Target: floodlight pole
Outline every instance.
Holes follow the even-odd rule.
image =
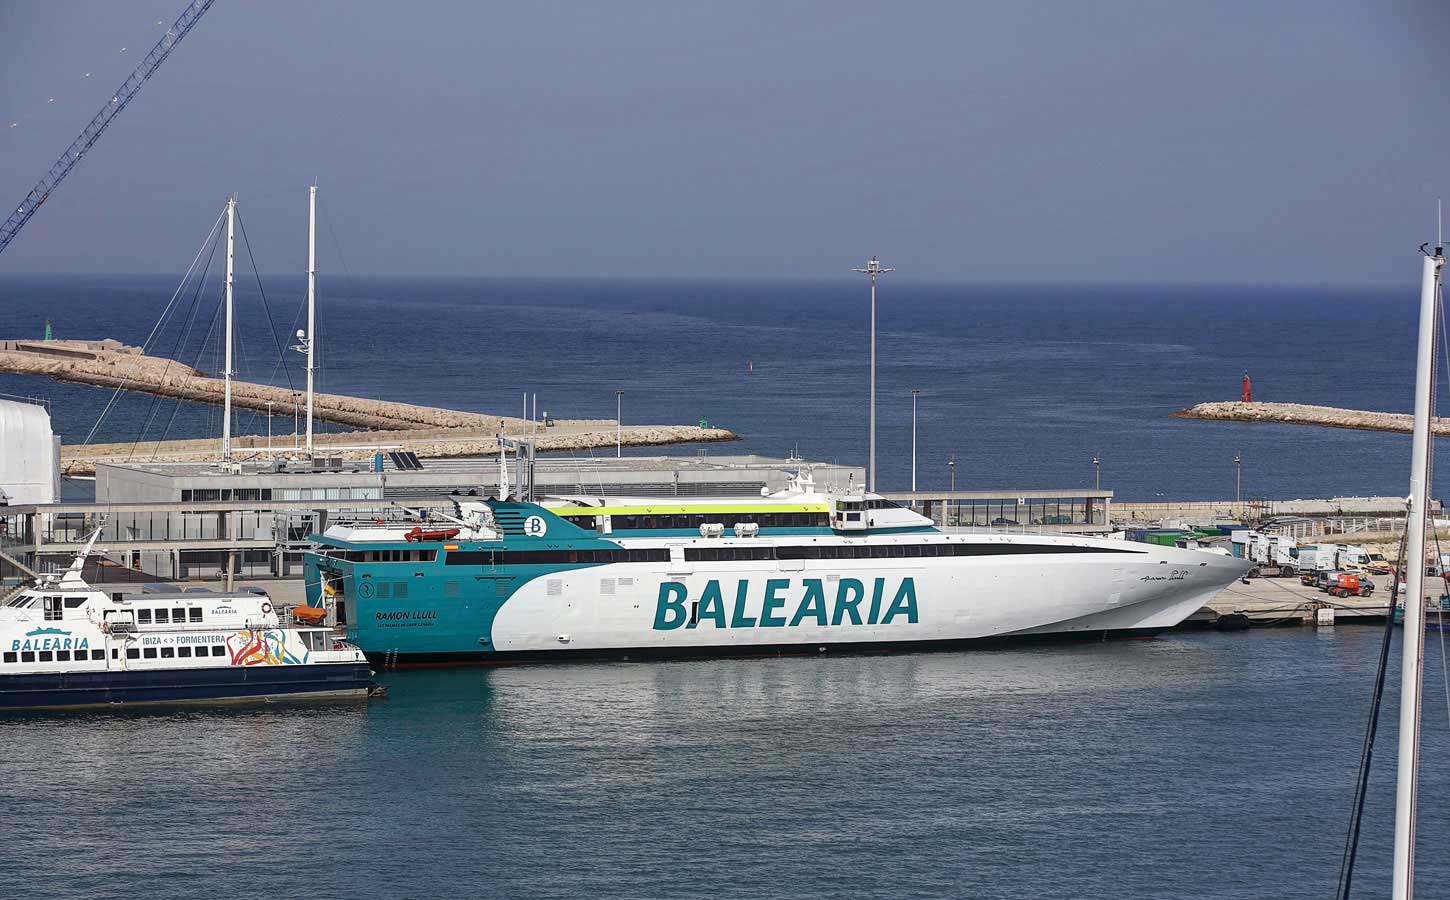
[[[871,280],[870,299],[870,384],[869,407],[869,440],[867,478],[867,490],[874,493],[876,489],[876,342],[876,284],[878,276],[895,270],[882,267],[878,258],[873,255],[862,268],[854,268],[853,271],[869,275]]]

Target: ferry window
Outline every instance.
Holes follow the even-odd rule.
[[[193,623],[201,623],[203,616],[201,608],[194,607],[189,609],[189,620]]]
[[[393,599],[406,599],[408,596],[408,586],[406,582],[393,582]]]
[[[6,663],[15,663],[18,659],[18,654],[14,652],[8,652],[8,651],[3,654],[3,661]]]
[[[52,651],[39,651],[39,662],[50,662],[54,661]]]
[[[43,599],[44,610],[43,611],[43,619],[49,621],[58,620],[62,618],[62,598],[58,596],[45,596]]]
[[[95,649],[90,652],[90,657],[92,661],[103,661],[105,657],[105,651],[102,649]],[[117,652],[113,650],[112,653],[113,659]]]
[[[218,644],[212,647],[212,656],[224,656],[226,651],[225,645]]]
[[[151,624],[151,612],[149,608],[136,609],[136,620],[137,624]]]
[[[35,662],[35,653],[32,651],[21,651],[21,663],[30,663]]]
[[[84,604],[86,598],[83,594],[76,596],[68,596],[64,598],[64,604],[65,608],[72,609],[77,608]]]
[[[189,658],[192,654],[192,648],[189,646],[182,646],[177,648],[177,656],[180,658]]]
[[[70,661],[70,651],[66,650],[56,651],[56,662],[66,662]]]
[[[157,648],[153,647],[143,648],[143,658],[148,659],[153,659],[157,658]]]
[[[129,648],[125,650],[127,660],[132,660],[140,658],[139,650],[135,648]]]
[[[160,648],[160,658],[174,658],[175,654],[175,648],[171,647],[164,647]]]
[[[156,609],[154,612],[154,620],[156,624],[167,624],[169,620],[169,614],[167,609]]]
[[[172,622],[175,624],[181,624],[185,622],[187,618],[187,613],[185,609],[172,609]]]

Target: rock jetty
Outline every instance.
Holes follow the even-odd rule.
[[[369,458],[375,449],[358,444],[402,447],[425,457],[475,456],[497,452],[496,437],[500,431],[511,437],[523,436],[529,425],[523,418],[453,410],[342,395],[314,393],[314,418],[368,431],[318,434],[313,442],[318,452],[352,459]],[[219,405],[224,401],[224,381],[173,360],[144,355],[140,349],[112,341],[30,341],[0,340],[0,372],[42,376],[63,381]],[[738,440],[729,430],[691,425],[632,425],[619,428],[613,419],[555,420],[533,433],[539,451],[576,451],[615,446],[649,446]],[[219,449],[217,439],[164,441],[62,447],[62,467],[69,474],[91,474],[97,462],[144,461],[188,462],[215,459]],[[306,403],[304,391],[233,380],[232,406],[266,412],[270,402],[274,415],[291,419],[292,408]],[[237,458],[265,453],[266,437],[237,436],[232,442]],[[274,448],[296,446],[294,435],[273,435]]]
[[[1413,426],[1411,415],[1291,403],[1229,401],[1202,403],[1173,413],[1173,417],[1205,420],[1306,425],[1386,432],[1411,433]],[[1432,426],[1435,434],[1450,434],[1450,421],[1435,421]]]

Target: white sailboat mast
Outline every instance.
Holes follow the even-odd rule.
[[[232,382],[234,373],[233,360],[233,312],[234,290],[234,229],[236,200],[234,196],[228,199],[226,210],[227,229],[226,242],[225,315],[224,416],[222,442],[222,460],[229,463],[232,455],[231,434]]]
[[[317,186],[310,186],[309,221],[309,246],[307,292],[308,317],[306,342],[307,362],[306,431],[306,451],[310,457],[313,450],[314,360],[316,342],[315,329],[315,280],[316,274],[315,229]]]
[[[1413,883],[1422,678],[1424,649],[1423,599],[1424,595],[1426,519],[1429,491],[1428,474],[1437,293],[1443,258],[1442,248],[1436,247],[1433,254],[1425,256],[1422,273],[1412,453],[1411,486],[1407,524],[1403,636],[1397,767],[1396,813],[1392,897],[1396,900],[1409,900],[1413,895]]]

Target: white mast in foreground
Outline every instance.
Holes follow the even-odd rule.
[[[233,195],[227,200],[226,214],[227,224],[226,247],[225,313],[224,415],[222,445],[222,461],[229,462],[232,456],[231,439],[231,420],[233,365],[233,302],[234,280],[234,227],[236,199]]]
[[[1398,746],[1396,808],[1392,897],[1396,900],[1410,900],[1413,895],[1413,883],[1422,678],[1424,649],[1424,595],[1426,516],[1429,491],[1428,476],[1436,314],[1440,274],[1444,262],[1443,249],[1438,245],[1432,254],[1427,253],[1423,261],[1412,450],[1411,491],[1408,510],[1405,570],[1406,574]]]
[[[315,223],[317,187],[314,183],[309,190],[309,245],[307,295],[308,315],[307,332],[305,340],[307,358],[306,439],[306,451],[310,457],[313,450],[313,413],[314,379],[315,327],[315,283],[316,269],[315,246]]]

